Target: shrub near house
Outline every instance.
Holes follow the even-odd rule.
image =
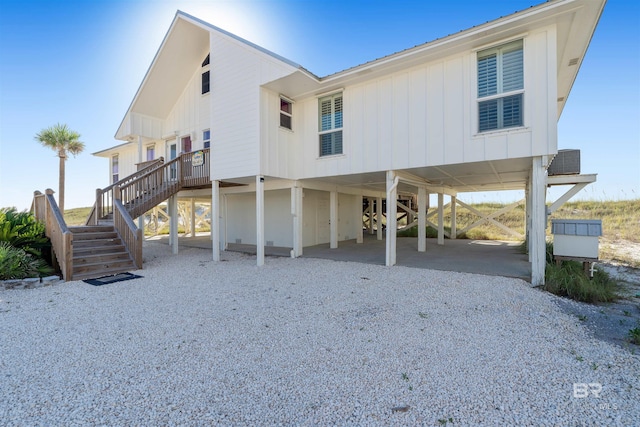
[[[32,214],[25,212],[19,212],[14,208],[1,208],[0,213],[0,280],[17,279],[32,277],[40,277],[51,274],[53,270],[43,256],[43,252],[48,252],[50,243],[44,232],[44,225],[35,220]]]

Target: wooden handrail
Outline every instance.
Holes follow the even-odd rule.
[[[38,192],[34,192],[34,200],[32,205],[32,209],[37,220],[44,222],[45,226],[45,235],[50,239],[54,254],[59,264],[64,280],[68,281],[72,280],[73,262],[71,254],[73,245],[73,236],[66,224],[53,195],[53,190],[47,189],[44,195]]]
[[[88,217],[85,223],[87,225],[97,225],[99,219],[103,218],[112,213],[113,209],[113,196],[114,188],[118,188],[139,177],[143,176],[153,170],[163,165],[164,161],[163,156],[155,160],[146,162],[145,161],[146,166],[138,170],[134,173],[102,189],[96,189],[96,200]]]
[[[142,269],[142,241],[143,237],[141,229],[137,228],[134,222],[120,200],[116,199],[114,201],[114,209],[113,213],[114,227],[138,269]]]

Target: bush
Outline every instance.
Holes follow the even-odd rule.
[[[38,222],[32,214],[27,212],[19,212],[14,208],[2,208],[0,211],[0,242],[8,242],[12,247],[19,248],[30,254],[38,258],[42,256],[42,249],[50,247],[50,242],[45,233],[45,227],[43,223]]]
[[[0,280],[17,279],[46,276],[53,273],[53,269],[41,258],[37,258],[20,248],[13,247],[7,242],[0,242]]]
[[[605,272],[596,268],[592,279],[583,270],[582,263],[574,261],[564,261],[559,266],[549,261],[546,266],[544,289],[559,296],[564,296],[579,301],[591,303],[606,302],[610,302],[617,299],[617,283]]]

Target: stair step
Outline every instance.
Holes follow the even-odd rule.
[[[102,270],[100,269],[92,271],[79,273],[73,273],[73,280],[83,280],[97,278],[120,273],[129,272],[133,270],[138,270],[132,263],[132,267],[120,268],[113,268],[106,270]]]
[[[109,232],[113,232],[114,230],[113,226],[105,225],[99,225],[95,226],[72,226],[68,227],[71,232],[75,234],[80,233],[86,233]]]
[[[123,269],[127,271],[131,269],[137,269],[131,259],[127,259],[125,260],[115,260],[111,261],[82,264],[73,266],[73,275],[74,279],[78,276],[84,274],[102,272],[99,277],[109,274],[114,274],[109,272],[115,269]]]
[[[74,258],[77,257],[87,256],[101,254],[106,254],[118,252],[126,252],[124,245],[120,244],[114,244],[112,245],[107,245],[95,247],[94,246],[82,248],[83,247],[73,247],[73,254]]]
[[[109,263],[115,261],[126,260],[130,260],[129,252],[123,251],[114,252],[98,254],[94,254],[80,255],[74,254],[73,261],[73,266],[80,266],[90,264],[105,263]]]
[[[92,240],[109,239],[113,239],[118,238],[118,233],[114,231],[109,232],[90,232],[74,233],[74,242],[81,241]]]
[[[77,249],[95,248],[105,246],[113,246],[120,245],[123,243],[120,238],[108,239],[84,240],[75,241],[75,239],[73,243],[74,250]]]

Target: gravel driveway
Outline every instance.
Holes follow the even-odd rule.
[[[78,281],[38,289],[0,291],[0,424],[10,425],[437,425],[638,425],[640,418],[640,356],[592,337],[575,316],[566,315],[557,305],[557,298],[532,288],[521,280],[477,275],[310,259],[267,258],[265,267],[257,268],[253,257],[235,253],[223,253],[224,262],[212,263],[209,250],[187,249],[174,257],[167,246],[149,243],[145,248],[144,278],[95,287]]]

